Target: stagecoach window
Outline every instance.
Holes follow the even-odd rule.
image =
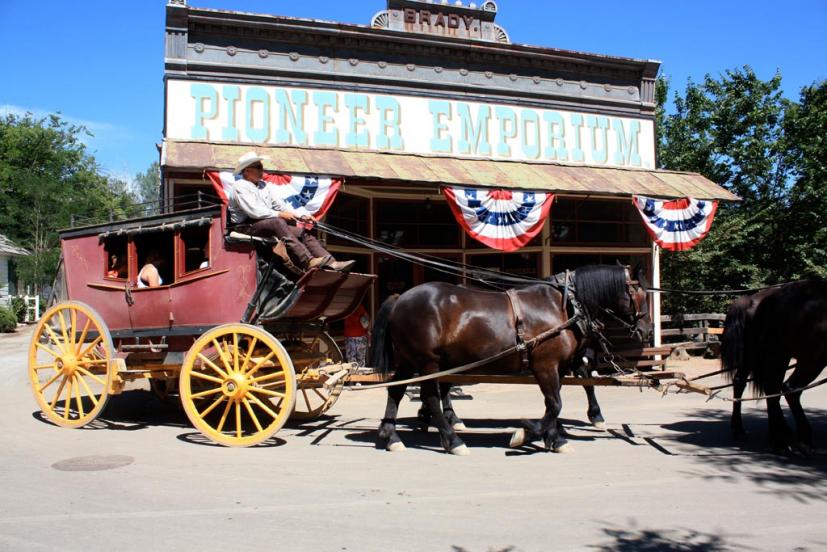
[[[616,201],[568,198],[559,198],[553,205],[551,215],[552,226],[551,233],[551,243],[559,245],[576,244],[609,244],[648,245],[648,238],[639,216],[630,201],[626,199]]]
[[[183,255],[180,256],[183,262],[182,273],[188,273],[198,270],[205,269],[210,267],[210,259],[209,226],[186,228],[180,232],[181,248]]]
[[[112,279],[125,280],[128,276],[128,244],[126,236],[108,237],[104,243],[104,274],[106,279]]]
[[[133,236],[137,256],[136,277],[144,265],[150,262],[155,265],[165,286],[174,282],[175,262],[174,232],[157,232],[148,234]]]
[[[445,200],[414,200],[375,200],[376,238],[390,244],[411,248],[423,247],[432,248],[458,248],[461,244],[461,230]]]

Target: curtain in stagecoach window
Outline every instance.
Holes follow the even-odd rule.
[[[321,219],[331,206],[342,183],[342,179],[327,176],[265,173],[264,180],[275,187],[280,197],[299,215],[313,215]],[[229,172],[222,172],[208,171],[207,174],[216,191],[223,202],[227,203],[232,193],[234,182],[242,177]]]
[[[491,189],[454,187],[443,187],[442,190],[457,221],[471,237],[494,249],[511,252],[520,249],[541,231],[553,202],[553,194],[521,190]]]
[[[681,251],[690,249],[702,240],[710,230],[718,205],[717,201],[686,198],[668,201],[641,196],[634,196],[633,201],[641,216],[648,232],[654,241],[662,248],[673,251]]]

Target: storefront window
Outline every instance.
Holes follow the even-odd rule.
[[[552,274],[562,273],[566,270],[574,270],[581,266],[599,264],[614,264],[618,263],[634,267],[639,266],[648,267],[650,256],[645,254],[619,254],[607,252],[608,253],[590,254],[552,254],[551,262]]]
[[[417,200],[413,201],[383,200],[375,200],[376,232],[375,238],[386,243],[407,248],[458,248],[461,244],[461,229],[445,201]]]
[[[344,193],[338,193],[323,221],[328,224],[362,236],[369,236],[369,199]],[[327,244],[353,245],[350,241],[328,234]]]
[[[540,278],[540,253],[517,252],[506,254],[475,254],[467,256],[468,264],[501,272],[533,278]]]
[[[648,238],[639,214],[629,200],[619,201],[561,198],[556,201],[552,208],[551,219],[552,223],[551,238],[551,245],[562,245],[577,244],[648,245]]]

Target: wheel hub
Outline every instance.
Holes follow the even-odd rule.
[[[232,374],[226,379],[224,381],[222,385],[222,392],[228,397],[235,400],[239,400],[245,397],[248,391],[249,385],[248,387],[247,379],[243,375],[237,374]]]
[[[73,375],[76,371],[78,366],[77,358],[73,355],[69,354],[62,357],[57,360],[57,366],[62,372],[65,376],[69,376]]]

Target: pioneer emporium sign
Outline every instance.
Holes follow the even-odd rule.
[[[167,139],[180,140],[337,148],[524,161],[546,161],[616,167],[654,168],[654,128],[651,120],[513,105],[411,96],[350,92],[337,90],[249,85],[170,79],[167,90]]]

